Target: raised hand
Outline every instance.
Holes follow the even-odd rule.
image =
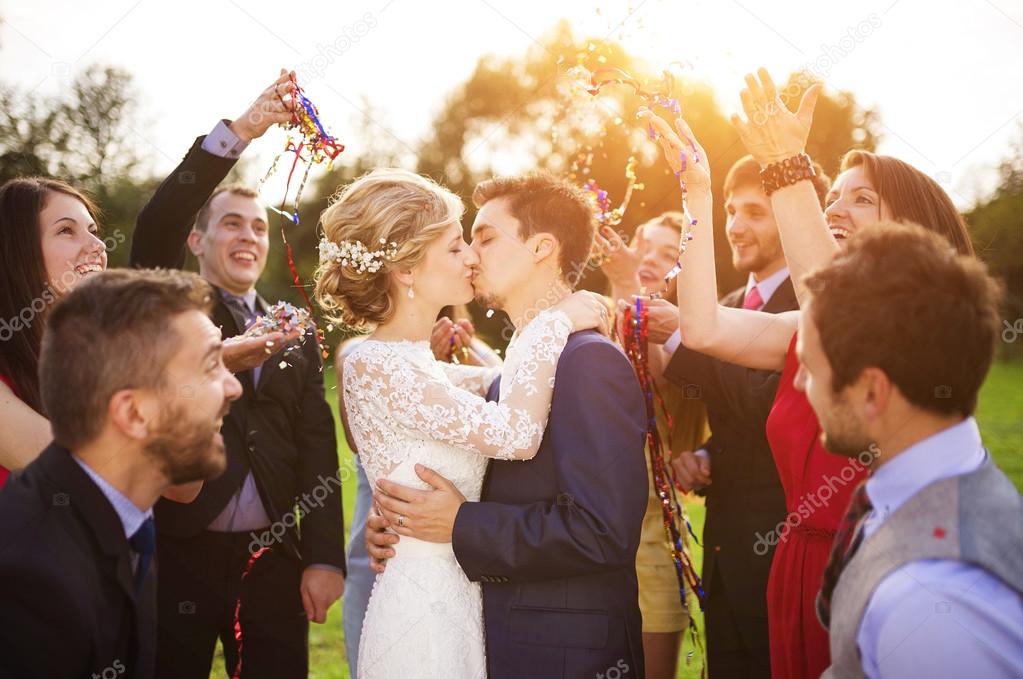
[[[758,70],[759,80],[751,74],[745,75],[746,87],[739,93],[747,120],[743,120],[737,113],[730,117],[746,148],[762,167],[804,153],[812,122],[813,114],[821,89],[819,82],[811,85],[804,94],[795,113],[791,112],[779,95],[775,84],[766,70],[762,68]]]
[[[616,231],[611,226],[605,226],[597,231],[594,241],[594,254],[598,257],[599,265],[604,273],[615,288],[621,288],[629,290],[638,289],[637,271],[641,263],[645,247],[645,243],[642,228],[638,229],[631,246],[627,245]]]
[[[680,179],[685,183],[688,190],[709,190],[711,185],[710,167],[707,155],[689,126],[683,118],[676,118],[674,129],[664,120],[646,108],[641,108],[636,116],[652,128],[657,142],[660,146],[672,171],[680,175]],[[683,153],[685,164],[683,168]]]
[[[290,95],[290,80],[294,75],[294,71],[289,72],[282,68],[279,78],[263,91],[242,115],[231,123],[230,128],[239,138],[245,141],[250,141],[261,136],[274,124],[287,124],[292,118],[292,114],[295,104]]]

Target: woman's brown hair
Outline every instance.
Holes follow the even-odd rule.
[[[890,156],[878,155],[864,150],[851,150],[843,158],[840,169],[841,173],[854,167],[862,167],[880,197],[889,208],[890,218],[895,222],[920,224],[944,237],[961,254],[974,254],[967,226],[946,192],[930,177],[908,163]]]
[[[14,178],[0,186],[0,341],[0,372],[11,380],[20,399],[39,413],[45,415],[40,396],[38,370],[40,350],[46,314],[58,295],[49,285],[41,244],[39,215],[51,193],[61,193],[81,201],[95,221],[98,215],[98,209],[86,195],[63,181],[39,177]]]

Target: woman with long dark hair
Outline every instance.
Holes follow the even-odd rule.
[[[0,188],[0,349],[0,467],[0,486],[6,481],[8,470],[24,467],[51,440],[50,430],[40,398],[38,376],[39,351],[46,317],[51,305],[86,277],[107,267],[107,253],[97,225],[98,209],[85,194],[66,183],[55,179],[31,177],[11,179]]]

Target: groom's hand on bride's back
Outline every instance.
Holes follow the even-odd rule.
[[[386,567],[386,561],[395,555],[392,545],[396,544],[399,540],[399,536],[386,530],[391,525],[385,517],[375,514],[370,514],[366,522],[365,535],[365,543],[367,551],[371,558],[371,569],[377,573],[383,573]]]

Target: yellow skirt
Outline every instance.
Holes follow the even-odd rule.
[[[637,554],[636,567],[639,590],[639,604],[643,620],[642,629],[643,633],[670,633],[684,631],[688,624],[689,614],[680,597],[678,578],[665,532],[659,498],[654,491],[648,451],[645,451],[648,470],[648,503],[642,526],[641,541]],[[701,400],[687,399],[679,387],[670,384],[660,387],[665,405],[672,416],[672,433],[673,453],[694,449],[704,441],[708,434],[705,409]],[[657,416],[665,457],[669,457],[667,446],[667,423],[658,403]]]

